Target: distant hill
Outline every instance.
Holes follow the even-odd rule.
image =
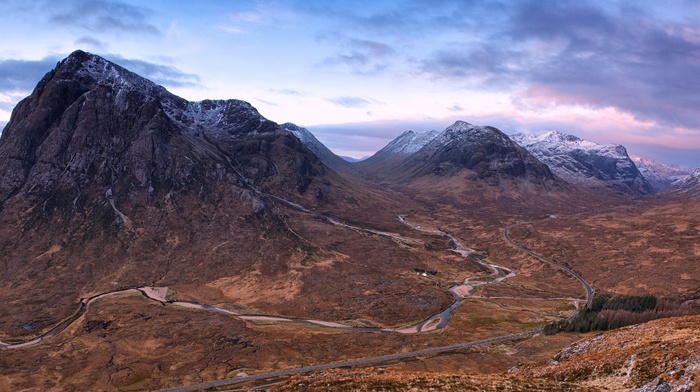
[[[690,174],[690,170],[670,166],[645,158],[635,155],[630,155],[630,157],[635,163],[638,169],[654,189],[659,190],[663,190],[671,187],[673,183],[688,177]]]
[[[369,157],[353,158],[355,157],[345,156],[341,156],[343,155],[339,156],[346,161],[352,163],[356,163],[364,160],[368,158]]]

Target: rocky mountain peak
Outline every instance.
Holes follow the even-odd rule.
[[[410,182],[421,177],[430,176],[438,176],[446,179],[467,169],[470,173],[467,177],[483,181],[490,185],[497,185],[504,181],[525,181],[545,189],[555,184],[555,179],[547,166],[541,163],[527,151],[512,141],[502,132],[496,128],[488,126],[477,126],[464,121],[457,121],[441,132],[432,131],[420,134],[410,131],[404,132],[372,157],[358,164],[367,172],[385,178],[392,178],[402,183]]]
[[[516,144],[506,135],[495,127],[487,126],[478,126],[462,121],[457,121],[425,145],[418,153],[423,155],[436,166],[431,172],[441,175],[457,170],[466,169],[473,170],[479,178],[488,179],[492,183],[497,183],[502,178],[515,178],[532,180],[537,183],[555,180],[549,169],[524,149]]]
[[[671,187],[673,183],[688,177],[690,173],[689,169],[679,167],[675,167],[667,165],[642,157],[636,155],[630,154],[630,158],[634,161],[638,169],[651,185],[657,190],[662,190]]]
[[[673,184],[675,193],[680,194],[688,195],[692,197],[700,197],[700,168],[696,169],[686,177],[681,179],[677,181]]]
[[[513,140],[528,150],[540,160],[549,166],[555,173],[568,181],[593,188],[609,188],[619,192],[640,195],[651,193],[653,189],[630,158],[625,147],[618,144],[599,144],[571,135],[567,135],[554,130],[539,135],[528,133],[518,133],[511,136]]]
[[[304,193],[315,175],[323,175],[324,167],[300,142],[273,122],[266,119],[249,103],[238,100],[209,100],[190,102],[174,95],[147,79],[101,57],[77,50],[62,61],[42,79],[30,96],[18,104],[0,140],[0,171],[5,174],[0,180],[0,202],[31,192],[41,199],[49,199],[61,205],[74,202],[78,208],[90,199],[96,201],[110,188],[113,201],[128,200],[149,204],[155,196],[163,197],[172,191],[201,189],[220,181],[243,188],[280,185],[280,192]]]
[[[78,83],[86,88],[93,88],[97,85],[108,85],[117,90],[131,90],[136,89],[153,94],[157,91],[159,93],[165,92],[164,88],[122,67],[99,56],[79,50],[72,53],[66,58],[58,63],[55,69],[46,76],[52,79],[63,80],[67,82]]]
[[[426,144],[435,138],[438,134],[438,132],[433,130],[419,133],[411,130],[407,130],[387,145],[385,148],[387,153],[402,154],[411,154],[421,149]]]

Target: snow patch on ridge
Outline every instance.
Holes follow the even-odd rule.
[[[550,131],[540,135],[529,133],[517,133],[511,136],[512,140],[521,145],[546,164],[558,175],[568,180],[590,186],[601,186],[610,187],[619,191],[643,194],[650,193],[653,189],[630,158],[624,146],[617,144],[599,144],[555,131]]]

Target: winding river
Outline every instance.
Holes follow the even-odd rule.
[[[86,299],[81,299],[79,308],[76,313],[60,322],[47,332],[38,337],[28,341],[17,343],[9,343],[0,341],[0,349],[11,349],[22,348],[36,345],[66,329],[80,318],[94,302],[108,297],[120,295],[139,295],[167,306],[181,307],[223,314],[238,318],[242,320],[256,322],[270,322],[299,323],[346,331],[415,334],[430,332],[444,328],[449,324],[451,314],[476,287],[500,282],[516,275],[512,270],[495,264],[485,262],[481,257],[468,257],[473,255],[479,255],[478,251],[463,246],[460,241],[451,234],[435,229],[426,229],[406,221],[405,216],[398,216],[399,221],[417,231],[429,234],[442,236],[450,239],[453,245],[452,251],[462,256],[485,267],[491,271],[490,275],[484,276],[474,276],[466,279],[461,283],[450,287],[449,291],[454,298],[454,302],[444,310],[413,326],[397,329],[374,327],[356,327],[328,321],[285,317],[270,315],[252,315],[239,313],[209,305],[183,301],[172,301],[167,298],[169,287],[143,287],[122,289],[100,294]],[[423,243],[419,240],[393,233],[363,228],[338,221],[329,217],[325,219],[331,224],[364,233],[389,237],[400,242],[417,245]]]

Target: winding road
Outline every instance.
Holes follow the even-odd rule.
[[[506,227],[503,232],[503,237],[513,246],[527,255],[540,261],[553,266],[567,273],[572,276],[580,282],[586,291],[586,307],[589,307],[592,303],[594,295],[594,290],[589,283],[584,280],[581,275],[571,269],[552,260],[544,257],[533,252],[516,243],[509,237],[508,232],[515,227],[533,223],[534,222],[523,222],[515,224]],[[574,315],[567,319],[567,321],[576,317],[578,313],[577,311]]]
[[[10,349],[27,347],[39,344],[66,329],[80,318],[87,310],[90,305],[97,300],[116,295],[142,295],[146,298],[160,303],[167,306],[175,306],[229,315],[246,321],[261,322],[284,322],[306,324],[345,331],[414,334],[425,333],[444,328],[448,325],[451,313],[456,309],[475,287],[499,282],[515,275],[510,269],[493,264],[485,262],[479,258],[472,258],[472,260],[492,270],[491,280],[483,280],[485,276],[477,276],[466,279],[463,283],[450,287],[449,290],[455,300],[449,307],[421,322],[410,327],[396,329],[376,327],[355,327],[329,321],[293,318],[274,315],[248,315],[209,305],[183,301],[172,301],[167,299],[168,287],[138,287],[121,289],[104,293],[85,299],[81,299],[78,311],[71,316],[65,319],[41,336],[28,341],[14,344],[0,341],[0,349]],[[389,237],[401,242],[411,244],[422,244],[419,240],[393,233],[359,227],[340,222],[330,217],[325,218],[331,224],[360,232]],[[416,230],[430,234],[444,236],[450,239],[454,245],[453,251],[465,258],[477,252],[464,246],[452,235],[442,231],[423,229],[419,226],[406,222],[403,216],[399,216],[400,221]]]
[[[357,366],[365,366],[379,363],[447,352],[499,342],[528,338],[543,333],[542,329],[500,336],[487,339],[415,351],[332,363],[284,370],[222,380],[171,389],[166,389],[159,392],[184,392],[195,391],[210,388],[227,386],[255,380],[261,380],[278,377],[330,369]],[[533,252],[513,241],[508,235],[509,229],[534,222],[522,222],[506,227],[503,232],[503,236],[506,241],[520,251],[527,255],[561,270],[576,278],[584,287],[586,291],[586,307],[591,305],[595,291],[579,274],[567,267]],[[579,312],[578,307],[576,312],[565,320],[570,320],[576,317]]]
[[[80,301],[79,309],[71,316],[65,319],[41,336],[25,342],[13,344],[0,341],[0,349],[12,349],[28,347],[38,344],[66,329],[81,317],[95,301],[112,296],[137,294],[162,304],[191,308],[226,314],[250,321],[271,321],[304,323],[350,331],[378,332],[421,333],[443,328],[448,324],[450,314],[461,302],[473,288],[480,285],[496,283],[515,275],[513,271],[507,268],[475,259],[479,263],[492,270],[493,280],[474,282],[467,278],[462,284],[451,287],[450,291],[455,298],[455,302],[448,308],[413,327],[399,330],[367,327],[354,327],[332,322],[288,318],[276,316],[254,315],[246,315],[207,305],[181,301],[168,301],[168,287],[146,287],[122,289],[97,295]],[[527,338],[542,333],[542,328],[537,330],[505,335],[487,339],[409,352],[303,367],[228,379],[167,390],[171,392],[193,391],[208,388],[225,386],[250,381],[328,369],[373,364],[446,352],[498,342]],[[503,237],[511,245],[528,256],[559,269],[577,279],[586,289],[586,306],[590,306],[593,300],[594,290],[577,272],[552,260],[537,254],[514,242],[509,235],[510,229],[533,222],[522,222],[505,227]],[[464,247],[453,235],[434,229],[430,230],[408,223],[403,216],[399,216],[400,221],[416,230],[450,238],[454,245],[452,250],[466,258],[477,251]],[[416,240],[396,234],[361,228],[336,221],[331,218],[327,218],[330,223],[352,229],[378,235],[388,236],[400,241],[415,242]],[[577,316],[578,310],[571,316],[567,321]],[[460,287],[469,289],[460,291]]]

